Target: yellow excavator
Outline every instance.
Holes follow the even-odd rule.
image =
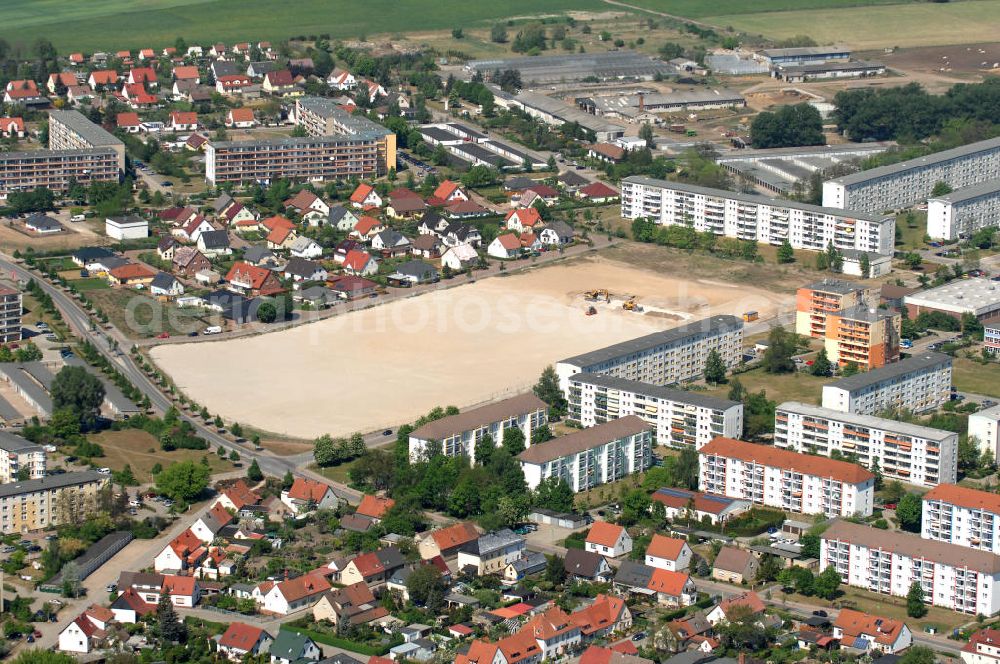
[[[585,291],[584,294],[585,299],[589,301],[597,301],[601,300],[610,301],[610,292],[606,289],[595,289],[593,290]]]
[[[622,304],[622,308],[627,311],[637,312],[641,312],[642,308],[640,304],[636,301],[636,297],[632,296]]]

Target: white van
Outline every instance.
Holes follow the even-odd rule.
[[[73,222],[82,222],[86,219],[85,215],[81,214],[77,214],[70,217],[70,221]]]
[[[222,328],[219,326],[211,326],[206,328],[203,332],[204,335],[209,335],[218,334],[222,332]]]

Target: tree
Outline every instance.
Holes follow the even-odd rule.
[[[76,664],[77,660],[73,657],[65,653],[36,649],[22,651],[15,660],[11,664]]]
[[[546,556],[547,560],[545,572],[544,574],[546,581],[554,585],[562,584],[565,580],[567,575],[563,558],[557,555],[553,554]]]
[[[622,513],[618,521],[623,525],[633,525],[649,514],[650,500],[649,494],[642,490],[637,489],[626,494],[622,501]]]
[[[908,493],[900,499],[897,505],[896,512],[897,521],[902,529],[911,532],[917,533],[921,531],[922,508],[922,503],[921,498],[916,494],[912,493]]]
[[[474,450],[474,456],[476,464],[483,466],[488,466],[496,447],[496,443],[489,434],[485,434],[475,443]]]
[[[832,371],[832,365],[828,357],[827,350],[824,348],[819,351],[816,357],[811,368],[812,375],[821,377],[830,376]]]
[[[713,348],[709,353],[706,359],[704,374],[706,382],[715,385],[721,384],[726,382],[726,373],[727,369],[724,361],[718,350]]]
[[[937,656],[933,650],[926,646],[912,646],[906,650],[904,654],[899,658],[898,664],[935,664],[937,660]]]
[[[884,478],[877,458],[872,461],[871,471],[874,476],[874,488],[877,492],[882,489],[884,484]]]
[[[566,481],[562,477],[551,476],[541,481],[537,487],[535,505],[558,512],[572,512],[574,505],[574,493]]]
[[[800,104],[783,106],[775,112],[763,112],[757,115],[751,125],[750,132],[751,142],[755,148],[770,148],[821,145],[826,144],[822,128],[822,118],[817,108],[805,103]]]
[[[645,122],[639,129],[638,137],[645,141],[646,147],[652,149],[655,147],[654,134],[651,124]]]
[[[790,333],[781,327],[773,327],[768,336],[768,347],[764,354],[763,365],[766,372],[771,373],[787,373],[794,372],[796,367],[792,359],[797,349],[797,335]]]
[[[508,37],[508,33],[505,26],[502,24],[496,24],[491,28],[490,38],[493,43],[506,43]]]
[[[186,625],[180,621],[172,603],[169,592],[165,591],[161,593],[157,606],[156,613],[156,626],[158,635],[163,641],[171,643],[179,643],[186,640],[187,632]]]
[[[247,479],[255,483],[263,480],[264,476],[256,459],[253,459],[247,470]]]
[[[444,586],[440,570],[433,565],[423,564],[416,567],[407,578],[405,584],[409,595],[414,604],[424,606],[435,589],[443,589]]]
[[[816,576],[814,586],[816,595],[824,599],[831,600],[837,596],[842,581],[839,572],[832,566],[827,566],[820,574]]]
[[[787,264],[795,261],[794,251],[788,239],[786,238],[779,247],[777,251],[777,262],[780,264]]]
[[[907,615],[912,618],[920,618],[927,614],[928,610],[925,604],[925,595],[920,581],[916,581],[911,584],[906,597],[907,607]]]
[[[105,395],[105,390],[103,385],[97,377],[89,372],[83,366],[64,366],[54,378],[50,392],[53,404],[54,410],[66,408],[71,409],[75,413],[83,428],[90,429],[95,426]]]
[[[334,440],[327,434],[323,435],[314,441],[314,460],[319,466],[324,467],[333,465],[341,460],[338,454]]]
[[[871,274],[871,261],[867,252],[861,252],[859,260],[859,264],[862,278],[866,279],[870,278]]]
[[[156,486],[160,492],[177,501],[189,502],[197,498],[207,487],[211,471],[209,467],[190,461],[172,463],[155,477]]]
[[[289,490],[293,486],[294,482],[294,478],[290,470],[285,473],[282,479],[282,490]]]
[[[684,448],[677,457],[673,468],[674,482],[674,486],[691,490],[697,490],[699,481],[700,470],[698,453],[692,448]]]
[[[937,197],[944,196],[953,192],[953,188],[947,183],[943,181],[939,181],[935,183],[932,189],[931,194],[932,197]]]
[[[559,381],[553,366],[549,365],[543,371],[537,383],[533,388],[534,394],[540,399],[548,404],[552,413],[560,415],[565,413],[567,404],[559,385]]]
[[[269,301],[265,301],[260,304],[256,312],[257,320],[262,323],[267,324],[273,323],[277,318],[277,311],[275,305]]]
[[[516,457],[525,450],[525,437],[523,431],[517,426],[504,428],[503,432],[502,445],[504,450],[512,457]]]

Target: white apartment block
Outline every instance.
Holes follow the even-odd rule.
[[[727,368],[731,369],[738,365],[742,357],[743,331],[744,325],[742,319],[729,315],[717,315],[660,332],[657,332],[560,361],[555,367],[563,394],[568,393],[570,377],[582,373],[603,374],[658,385],[665,385],[696,379],[703,374],[706,360],[712,350],[718,350]]]
[[[918,413],[936,409],[950,400],[952,380],[952,358],[940,353],[926,352],[868,372],[846,377],[823,386],[822,407],[847,413],[875,415],[891,410],[907,410]]]
[[[504,429],[518,427],[524,435],[526,447],[531,445],[533,432],[547,422],[548,405],[532,393],[526,393],[484,406],[429,422],[410,433],[409,440],[409,452],[411,461],[418,460],[425,456],[430,445],[440,446],[440,452],[446,456],[464,455],[475,463],[475,445],[489,435],[497,447],[502,443]]]
[[[656,443],[677,449],[690,448],[698,449],[716,437],[738,438],[743,432],[743,407],[741,403],[710,396],[697,392],[678,390],[605,375],[584,373],[572,376],[569,380],[568,403],[568,417],[587,428],[630,415],[635,415],[654,426]]]
[[[921,535],[924,539],[935,540],[1000,554],[1000,495],[952,484],[941,484],[922,497],[922,526]]]
[[[857,515],[868,516],[873,512],[874,474],[855,464],[727,438],[717,438],[699,450],[700,470],[699,489],[704,492],[721,495],[787,511],[809,514],[822,514],[828,517]]]
[[[621,216],[627,219],[645,218],[662,225],[689,225],[697,231],[779,246],[786,238],[793,248],[823,251],[831,243],[840,250],[855,250],[886,255],[892,254],[894,244],[895,218],[858,211],[827,208],[796,202],[631,175],[621,181]]]
[[[946,195],[927,199],[927,232],[930,237],[951,240],[969,236],[983,227],[997,226],[1000,219],[1000,179],[994,179],[972,186],[964,187]]]
[[[893,209],[909,207],[928,198],[937,182],[945,182],[955,190],[975,185],[1000,177],[1000,138],[993,138],[922,157],[845,176],[824,182],[823,187],[823,206],[827,207],[878,213]]]
[[[820,570],[832,565],[839,573],[844,583],[872,592],[905,598],[913,582],[919,582],[924,590],[925,601],[933,605],[973,615],[993,616],[1000,610],[1000,556],[952,544],[924,539],[916,535],[898,531],[887,531],[845,521],[839,519],[821,535]]]
[[[554,477],[564,479],[574,492],[584,491],[600,485],[620,480],[630,475],[647,470],[653,464],[651,451],[653,426],[634,415],[612,421],[568,434],[527,448],[519,456],[527,487],[533,490],[544,480]]]
[[[981,452],[989,450],[993,454],[995,460],[1000,449],[1000,405],[973,413],[969,416],[967,433],[970,440],[975,439]]]
[[[872,469],[876,461],[883,477],[919,486],[934,487],[940,483],[957,483],[957,457],[958,437],[957,433],[866,415],[853,414],[796,402],[786,402],[777,407],[775,415],[774,445],[781,448],[829,457],[835,451],[852,458],[860,465]]]
[[[20,479],[27,480],[44,478],[46,474],[47,455],[43,446],[35,444],[8,432],[0,431],[0,483],[16,482]]]

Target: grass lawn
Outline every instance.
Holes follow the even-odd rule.
[[[151,468],[158,463],[165,467],[173,463],[187,461],[199,461],[206,456],[213,473],[230,471],[234,468],[230,460],[221,458],[212,450],[177,450],[165,452],[160,449],[159,442],[151,435],[142,430],[129,429],[120,431],[107,431],[91,436],[91,440],[101,445],[106,456],[95,459],[95,463],[120,471],[126,464],[130,465],[137,480],[142,483],[152,482]]]
[[[700,0],[629,0],[628,4],[656,11],[693,18],[742,13],[749,14],[812,9],[833,9],[847,7],[862,7],[874,5],[884,5],[899,4],[907,0],[761,0],[751,3],[747,3],[740,0],[721,0],[711,3],[706,3]]]
[[[955,357],[953,364],[953,382],[960,392],[968,392],[1000,398],[1000,367],[994,364],[983,365],[963,357]]]
[[[335,466],[325,467],[321,467],[316,464],[310,464],[309,469],[321,474],[329,480],[343,484],[349,484],[349,471],[356,461],[351,461]]]
[[[87,291],[87,296],[95,305],[106,313],[117,328],[133,338],[148,338],[166,331],[172,336],[183,336],[192,331],[197,331],[208,325],[221,324],[217,321],[211,323],[212,316],[200,309],[190,308],[179,308],[171,304],[160,302],[136,290],[106,288]]]
[[[144,0],[141,4],[130,0],[5,0],[0,36],[14,46],[29,46],[39,37],[47,38],[63,53],[75,50],[158,48],[173,44],[179,35],[191,43],[233,42],[240,40],[279,40],[299,35],[329,34],[333,39],[364,38],[375,33],[395,33],[487,25],[501,18],[547,15],[569,11],[606,11],[610,7],[600,0],[509,0],[503,3],[465,2],[458,0],[373,0],[363,3],[346,0],[300,0],[291,11],[275,11],[275,4],[269,0]],[[615,11],[628,11],[614,6]]]
[[[789,600],[830,607],[835,605],[840,608],[852,608],[867,613],[904,621],[913,633],[923,632],[925,627],[935,627],[940,634],[948,634],[954,628],[975,620],[975,616],[970,616],[938,607],[928,606],[928,614],[921,619],[908,618],[906,608],[906,598],[873,593],[859,589],[842,585],[841,590],[843,594],[832,602],[815,597],[805,597],[794,593],[787,596]],[[775,592],[771,598],[780,602],[783,593]]]
[[[809,404],[817,404],[821,400],[822,386],[832,381],[831,378],[816,377],[806,372],[797,372],[793,374],[770,374],[759,368],[734,376],[751,392],[757,392],[764,388],[769,399],[773,400],[780,404],[785,401],[797,401]],[[731,386],[727,384],[708,388],[707,393],[725,398]]]
[[[946,45],[994,41],[996,37],[996,26],[1000,18],[1000,3],[984,0],[949,3],[912,3],[900,5],[849,7],[858,4],[875,4],[833,0],[807,0],[793,5],[801,10],[748,13],[745,5],[739,5],[733,13],[722,14],[716,8],[724,9],[736,0],[724,0],[720,3],[700,4],[714,12],[706,20],[714,25],[727,26],[776,39],[807,35],[820,44],[837,43],[860,49],[880,49],[885,47]],[[781,3],[793,4],[793,0],[777,0],[763,3],[767,6],[779,7]],[[810,6],[839,8],[803,9]],[[656,0],[640,0],[647,4]],[[695,0],[685,0],[694,4]]]
[[[926,231],[927,226],[926,219],[926,212],[915,212],[916,220],[915,226],[911,228],[907,225],[905,213],[897,215],[896,223],[896,227],[900,229],[901,237],[901,242],[896,245],[896,250],[907,250],[926,249],[927,247],[923,241]]]
[[[109,289],[110,285],[105,278],[97,277],[90,277],[88,278],[79,278],[73,281],[74,287],[81,291],[91,291],[96,290]]]

